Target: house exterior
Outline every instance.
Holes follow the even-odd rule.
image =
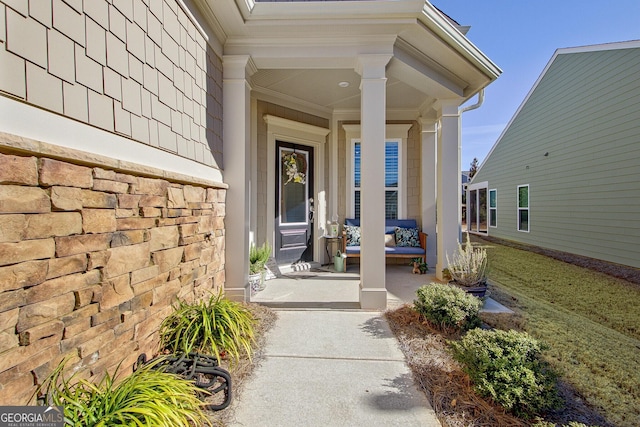
[[[640,41],[633,41],[557,50],[479,169],[469,186],[468,201],[474,202],[475,214],[470,230],[496,237],[640,268],[640,216],[640,183],[634,173],[640,169]]]
[[[460,228],[460,114],[457,108],[497,78],[501,70],[464,36],[463,29],[425,0],[334,2],[258,2],[242,0],[0,0],[0,316],[0,400],[5,404],[24,404],[42,378],[62,359],[87,378],[119,365],[131,366],[140,352],[153,353],[157,347],[159,326],[176,297],[194,299],[223,288],[228,297],[248,301],[248,253],[251,242],[272,244],[275,260],[283,266],[300,261],[324,262],[323,234],[328,220],[360,215],[362,221],[361,306],[369,309],[386,307],[383,224],[386,217],[416,218],[429,237],[429,262],[443,268],[445,252],[455,250]]]

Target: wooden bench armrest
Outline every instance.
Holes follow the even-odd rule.
[[[420,232],[419,233],[420,247],[426,251],[427,236],[429,236],[426,233]]]
[[[342,233],[342,238],[341,240],[342,244],[341,253],[346,253],[347,235],[346,231],[343,230]]]

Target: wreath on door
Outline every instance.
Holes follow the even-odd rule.
[[[283,155],[283,162],[284,170],[288,178],[288,179],[285,183],[285,185],[291,182],[295,183],[306,184],[306,178],[307,166],[305,156],[299,156],[294,152]]]

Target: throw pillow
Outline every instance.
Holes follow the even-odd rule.
[[[347,246],[359,246],[360,244],[360,238],[361,236],[360,231],[360,227],[356,226],[352,226],[346,225],[345,224],[344,229],[346,233],[347,242]]]
[[[395,227],[395,233],[396,245],[399,247],[420,247],[419,232],[417,228],[409,228]]]
[[[385,234],[385,246],[388,247],[395,247],[396,245],[395,234]]]

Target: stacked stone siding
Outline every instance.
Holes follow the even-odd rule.
[[[225,189],[145,177],[33,155],[0,152],[0,402],[5,405],[25,404],[37,386],[62,359],[68,358],[67,368],[76,370],[81,377],[99,376],[106,370],[112,372],[121,361],[127,371],[141,352],[151,355],[158,349],[158,329],[177,297],[192,300],[224,287],[224,241]]]

